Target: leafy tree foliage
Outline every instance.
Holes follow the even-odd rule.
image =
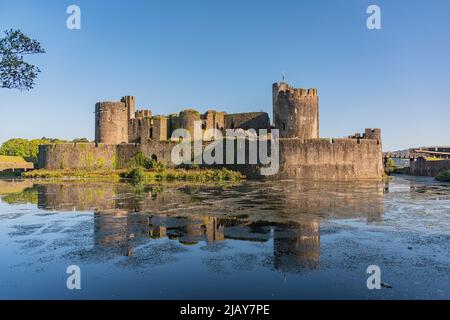
[[[0,149],[0,155],[11,156],[20,156],[24,158],[28,161],[36,163],[38,158],[39,145],[48,144],[67,143],[68,141],[63,140],[59,139],[49,138],[44,137],[40,139],[34,139],[30,140],[26,139],[18,138],[11,139],[3,143]],[[88,142],[87,138],[77,138],[71,142]]]
[[[89,143],[89,140],[86,138],[77,138],[75,139],[74,139],[70,142],[77,143]]]
[[[39,68],[24,61],[24,55],[43,53],[45,52],[40,43],[23,34],[20,30],[15,30],[11,29],[4,32],[7,37],[0,39],[0,55],[1,59],[0,64],[0,87],[3,88],[25,90],[29,90],[33,88],[35,84],[35,80],[40,72],[41,72]]]

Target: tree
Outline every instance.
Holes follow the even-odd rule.
[[[1,58],[0,65],[0,84],[1,88],[25,90],[29,90],[33,88],[35,84],[35,80],[40,72],[41,72],[39,68],[24,61],[24,55],[43,53],[46,53],[38,41],[30,39],[19,30],[10,29],[4,32],[7,37],[0,39],[0,54]]]
[[[13,156],[20,156],[31,162],[37,163],[38,157],[39,145],[47,144],[60,143],[64,143],[64,140],[54,139],[50,139],[43,137],[45,138],[28,140],[29,139],[14,138],[4,142],[0,148],[0,155]]]
[[[395,162],[392,158],[388,157],[390,158],[387,158],[386,166],[386,170],[388,174],[392,173],[396,170],[396,166]]]
[[[89,143],[89,140],[86,138],[76,138],[74,139],[70,142],[77,143]]]

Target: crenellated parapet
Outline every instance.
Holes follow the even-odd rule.
[[[348,137],[348,138],[353,139],[361,139],[374,140],[378,141],[379,145],[381,142],[381,129],[375,128],[376,129],[366,128],[364,133],[363,134],[359,133],[355,133],[355,134]]]
[[[381,142],[381,129],[377,128],[373,129],[367,128],[365,130],[364,138],[367,139],[377,140],[377,141]]]
[[[145,110],[145,109],[143,110],[137,110],[135,113],[135,118],[145,118],[152,117],[152,112],[149,110]]]
[[[272,88],[273,94],[273,122],[275,128],[279,129],[280,137],[284,138],[315,139],[319,138],[319,117],[318,94],[317,89],[312,88],[308,89],[300,88],[294,88],[285,83],[275,83]]]

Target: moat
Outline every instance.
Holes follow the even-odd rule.
[[[431,178],[396,176],[388,183],[295,182],[290,180],[271,182],[246,181],[237,184],[205,186],[190,184],[132,186],[126,183],[76,182],[57,182],[22,180],[0,180],[0,299],[119,299],[395,299],[450,299],[450,184],[440,183]],[[77,264],[81,269],[81,290],[68,290],[66,286],[66,267]],[[381,267],[383,287],[379,290],[367,290],[367,269],[371,264]]]

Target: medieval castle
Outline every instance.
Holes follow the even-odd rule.
[[[270,140],[270,132],[274,129],[279,129],[279,170],[271,178],[296,178],[320,180],[380,180],[383,175],[381,136],[381,129],[366,129],[364,134],[358,134],[342,139],[319,138],[319,106],[317,89],[294,88],[283,82],[272,84],[273,100],[273,121],[272,125],[266,112],[257,112],[233,114],[211,110],[203,114],[191,109],[182,111],[178,114],[164,115],[153,115],[150,110],[136,110],[134,96],[126,96],[117,102],[98,102],[95,107],[95,143],[85,144],[61,144],[41,146],[39,152],[39,167],[49,169],[74,168],[126,168],[135,154],[141,152],[170,166],[172,149],[178,142],[172,141],[171,136],[175,129],[182,128],[188,130],[192,138],[195,130],[217,129],[223,132],[228,129],[257,130],[264,129],[269,132],[267,136],[253,138]],[[220,164],[229,168],[241,171],[249,177],[260,177],[259,170],[263,165],[240,164],[236,165]],[[210,136],[208,140],[214,140],[218,137]],[[202,128],[195,128],[196,124]]]

